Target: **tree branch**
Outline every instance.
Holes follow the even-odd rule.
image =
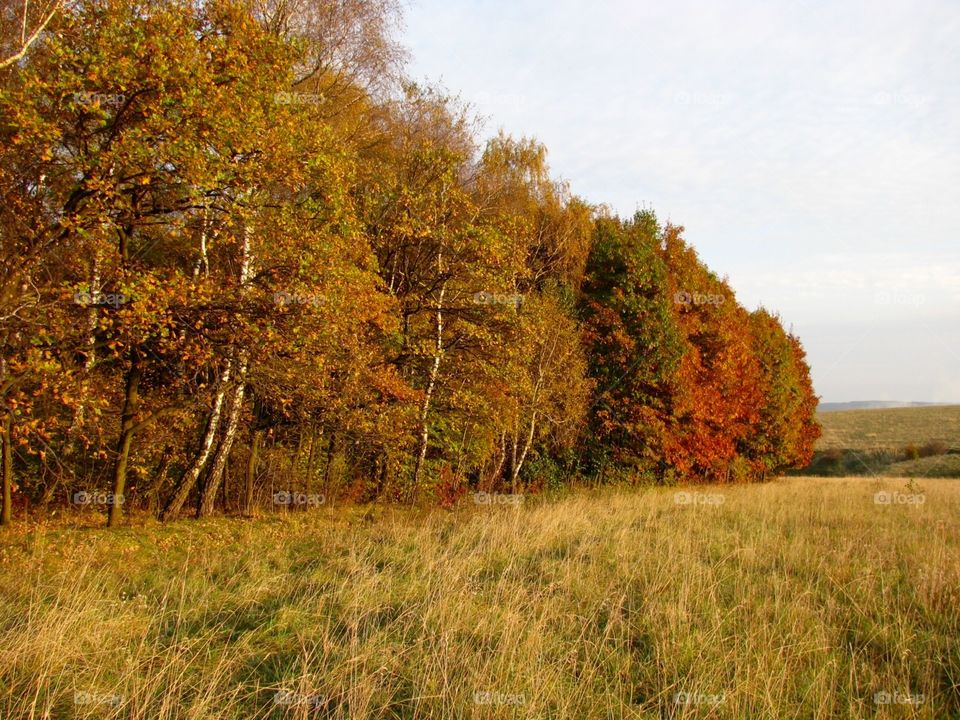
[[[22,47],[17,53],[3,60],[0,60],[0,70],[20,61],[25,56],[29,49],[35,42],[51,21],[60,7],[60,0],[56,0],[50,12],[42,21],[29,38],[22,42]],[[28,6],[25,2],[24,11],[24,27],[25,29],[27,10]]]

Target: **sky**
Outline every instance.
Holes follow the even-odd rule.
[[[877,400],[960,402],[960,4],[959,0],[898,2],[869,1],[672,0],[668,3],[630,0],[408,0],[402,39],[411,56],[407,74],[458,94],[484,119],[483,138],[504,130],[513,135],[535,137],[547,146],[552,173],[568,181],[574,193],[626,215],[651,206],[660,219],[685,226],[685,236],[712,270],[728,278],[742,304],[774,310],[805,344],[816,390],[824,401]]]

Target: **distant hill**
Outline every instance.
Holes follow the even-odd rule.
[[[950,403],[920,402],[886,401],[854,401],[850,402],[823,402],[818,405],[817,412],[829,412],[853,410],[874,409],[883,409],[917,407],[926,407],[947,405]]]

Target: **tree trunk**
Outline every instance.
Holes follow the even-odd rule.
[[[0,510],[0,525],[9,525],[12,520],[12,487],[13,481],[12,458],[12,429],[13,411],[8,411],[3,421],[2,430],[2,436],[0,436],[0,444],[2,444],[2,510]]]
[[[531,400],[531,411],[529,427],[524,446],[519,458],[516,457],[516,444],[519,435],[515,435],[514,456],[511,471],[511,492],[516,494],[519,486],[519,475],[532,444],[535,434],[537,414],[537,406],[543,384],[546,366],[552,358],[556,349],[558,336],[554,335],[553,341],[548,354],[546,343],[542,346],[538,362],[537,375]]]
[[[419,488],[420,479],[428,447],[429,435],[428,417],[432,398],[441,363],[443,334],[443,302],[445,294],[446,285],[444,282],[440,289],[436,313],[436,337],[433,361],[430,368],[427,385],[420,410],[419,425],[419,445],[413,473],[411,492],[411,502],[415,502]],[[442,254],[438,254],[438,263],[442,273]]]
[[[506,432],[502,430],[501,434],[499,446],[500,447],[499,458],[495,468],[489,478],[489,484],[491,489],[496,487],[502,476],[504,466],[507,458],[506,445]]]
[[[217,493],[224,475],[229,455],[234,441],[242,410],[245,391],[245,379],[248,359],[245,355],[240,358],[239,365],[237,369],[237,384],[233,394],[231,411],[229,415],[225,432],[216,452],[198,510],[197,517],[209,516],[213,511]]]
[[[276,436],[271,434],[270,441],[270,448],[271,452],[267,455],[267,463],[266,474],[269,479],[270,485],[269,489],[270,505],[271,512],[275,512],[276,508],[276,503],[274,502],[275,490],[275,484],[274,479],[275,475],[273,471],[274,460],[276,444]]]
[[[107,526],[112,528],[121,521],[126,481],[127,465],[134,432],[134,419],[139,401],[139,386],[141,375],[139,352],[135,349],[131,354],[131,363],[126,382],[124,404],[121,415],[121,429],[117,447],[117,456],[114,468],[113,491],[112,502],[109,507]]]
[[[332,462],[335,452],[335,444],[336,434],[335,432],[331,432],[327,450],[323,481],[324,493],[328,496],[330,491],[329,487]]]
[[[245,394],[245,378],[250,355],[244,350],[238,350],[237,384],[233,397],[233,403],[225,432],[214,457],[212,469],[208,477],[197,512],[198,518],[212,514],[217,493],[225,470],[228,457],[234,441]],[[243,237],[238,280],[241,292],[245,291],[249,281],[253,257],[251,238],[252,233],[248,222],[243,225]]]
[[[302,429],[299,434],[297,448],[291,453],[286,471],[286,486],[289,492],[294,493],[300,491],[299,474],[299,464],[304,444],[304,433]]]
[[[164,450],[161,459],[153,473],[153,478],[148,491],[149,513],[152,515],[156,513],[159,505],[159,490],[165,478],[170,462],[174,447],[168,444]]]
[[[508,459],[508,471],[506,475],[509,479],[511,484],[511,492],[513,492],[513,483],[517,474],[515,471],[517,464],[517,454],[519,439],[519,434],[518,421],[515,419],[510,441],[510,453]]]
[[[531,415],[529,427],[525,444],[519,458],[515,458],[512,469],[511,485],[512,491],[515,495],[518,491],[520,472],[531,447],[535,432],[536,416],[536,410]]]
[[[208,208],[204,205],[201,220],[200,245],[199,252],[197,260],[194,266],[193,275],[194,282],[198,279],[202,268],[204,279],[209,275],[209,265],[207,249]]]
[[[254,484],[259,457],[260,446],[262,441],[263,430],[254,430],[251,445],[249,458],[247,467],[246,482],[245,511],[248,516],[252,514],[254,489]]]
[[[67,433],[67,442],[64,451],[64,459],[68,461],[73,458],[76,450],[77,436],[84,421],[89,382],[89,376],[96,363],[96,334],[99,318],[99,307],[96,300],[100,293],[101,283],[99,258],[95,257],[93,261],[89,294],[90,302],[87,313],[87,323],[86,354],[83,365],[85,373],[80,385],[79,402]]]
[[[224,399],[228,388],[234,357],[230,356],[216,393],[214,404],[201,446],[192,465],[183,475],[175,493],[161,515],[163,521],[178,515],[200,476],[210,456],[212,447],[219,428]],[[249,225],[245,224],[243,230],[242,254],[240,260],[239,284],[242,289],[247,285],[251,269],[251,233]],[[238,394],[242,402],[244,379],[247,360],[246,356],[241,356],[242,370],[238,372],[239,376]],[[206,262],[205,254],[206,212],[205,208],[202,231],[201,264]],[[222,466],[219,473],[211,472],[207,487],[214,486],[213,494],[223,471]],[[235,425],[232,432],[228,424],[229,440],[226,444],[226,451],[221,462],[225,463],[235,432]],[[198,510],[198,515],[202,514],[206,499],[202,498]],[[217,457],[222,456],[218,448]],[[197,273],[201,269],[198,264]],[[212,507],[212,497],[210,501]]]
[[[305,492],[308,501],[304,509],[309,508],[309,499],[313,491],[313,483],[315,471],[315,464],[316,448],[318,443],[318,439],[314,429],[311,429],[305,480]]]
[[[228,360],[226,367],[218,385],[213,406],[201,444],[192,464],[183,474],[172,497],[162,512],[160,518],[165,521],[173,518],[178,515],[207,463],[220,422],[223,402],[232,371],[232,360]]]

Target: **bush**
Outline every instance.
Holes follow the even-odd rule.
[[[558,489],[564,485],[566,475],[560,464],[550,456],[531,453],[521,470],[520,474],[524,485],[534,491]]]
[[[758,479],[758,475],[748,459],[740,455],[736,455],[729,465],[729,478],[731,482],[741,483],[742,482],[750,482]]]
[[[919,453],[921,457],[928,457],[947,454],[949,447],[945,441],[935,440],[937,441],[929,441],[919,448]]]

